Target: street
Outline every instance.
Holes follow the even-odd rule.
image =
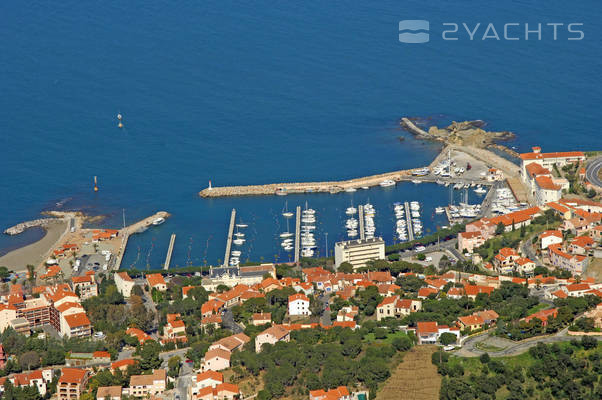
[[[599,173],[602,166],[602,155],[589,162],[586,168],[586,180],[598,187],[602,188],[602,182],[599,177]]]
[[[230,309],[226,309],[225,313],[222,316],[222,324],[225,329],[229,329],[230,330],[235,334],[237,334],[243,332],[243,328],[234,321],[233,315]]]
[[[322,308],[322,313],[320,317],[320,323],[325,326],[329,326],[332,324],[331,317],[331,313],[329,305],[330,294],[323,294],[319,296],[318,295],[318,299],[322,304],[323,310]]]

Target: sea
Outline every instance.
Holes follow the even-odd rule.
[[[289,261],[290,255],[282,250],[277,235],[287,227],[281,211],[307,205],[316,210],[316,255],[325,255],[335,241],[345,239],[345,208],[369,202],[376,208],[376,234],[393,244],[394,225],[393,202],[420,201],[426,234],[447,223],[433,208],[449,203],[449,190],[439,185],[406,183],[352,193],[204,199],[197,195],[211,181],[214,186],[344,179],[429,164],[441,149],[441,144],[416,140],[398,125],[402,116],[418,117],[438,125],[475,118],[487,121],[487,129],[514,131],[518,137],[507,145],[523,152],[538,144],[546,151],[602,150],[600,124],[602,49],[599,1],[585,0],[579,2],[510,0],[502,2],[446,1],[315,1],[293,2],[241,1],[194,1],[172,2],[153,0],[120,2],[63,0],[59,2],[7,0],[0,2],[0,228],[39,217],[46,210],[78,210],[107,217],[96,226],[121,227],[124,214],[127,225],[163,209],[173,215],[165,223],[131,237],[122,266],[136,268],[161,268],[172,232],[177,234],[172,267],[218,264],[223,259],[230,211],[237,209],[237,222],[248,224],[240,261]],[[419,20],[425,43],[400,43],[400,21]],[[15,237],[0,234],[0,253],[40,239],[39,228]],[[98,176],[99,192],[93,192],[93,176]],[[118,129],[117,113],[123,114],[123,129]]]

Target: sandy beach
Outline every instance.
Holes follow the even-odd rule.
[[[67,227],[67,221],[62,221],[50,224],[46,228],[46,233],[43,238],[36,242],[21,248],[12,251],[1,257],[0,258],[0,265],[5,266],[17,272],[26,271],[26,265],[31,264],[37,266],[44,261],[48,253],[60,239]]]

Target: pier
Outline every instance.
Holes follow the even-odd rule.
[[[120,269],[121,263],[127,247],[129,236],[133,234],[142,232],[152,225],[152,222],[158,218],[162,218],[166,219],[170,217],[170,213],[163,211],[159,211],[151,216],[137,222],[124,228],[119,231],[119,235],[122,240],[121,244],[117,252],[114,267],[115,271],[116,270]]]
[[[170,240],[168,249],[165,262],[164,265],[164,270],[168,270],[169,268],[172,255],[176,237],[176,233],[172,233]]]
[[[294,260],[295,264],[299,264],[300,246],[300,238],[301,216],[301,206],[297,206],[296,209],[295,235],[294,256]]]
[[[226,245],[224,260],[223,266],[226,267],[229,265],[230,252],[231,248],[234,229],[235,223],[236,213],[236,209],[232,209],[230,220]]]
[[[362,205],[358,205],[358,210],[359,226],[359,230],[360,240],[364,240],[365,239],[364,220],[364,212],[363,207]]]
[[[411,212],[410,207],[408,201],[404,202],[406,220],[408,233],[408,237],[409,241],[413,241],[414,239],[413,224],[412,226]]]

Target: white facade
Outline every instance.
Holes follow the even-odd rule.
[[[385,242],[380,238],[376,238],[372,239],[344,241],[335,243],[335,267],[337,268],[344,262],[348,262],[353,265],[354,269],[365,267],[367,261],[374,260],[380,260],[385,259]]]
[[[135,285],[135,283],[127,273],[128,272],[123,272],[119,273],[114,273],[114,279],[115,283],[118,290],[125,298],[130,298],[132,289]]]
[[[299,316],[303,315],[307,316],[311,314],[309,310],[309,301],[302,300],[300,299],[289,303],[289,315],[294,316]]]

